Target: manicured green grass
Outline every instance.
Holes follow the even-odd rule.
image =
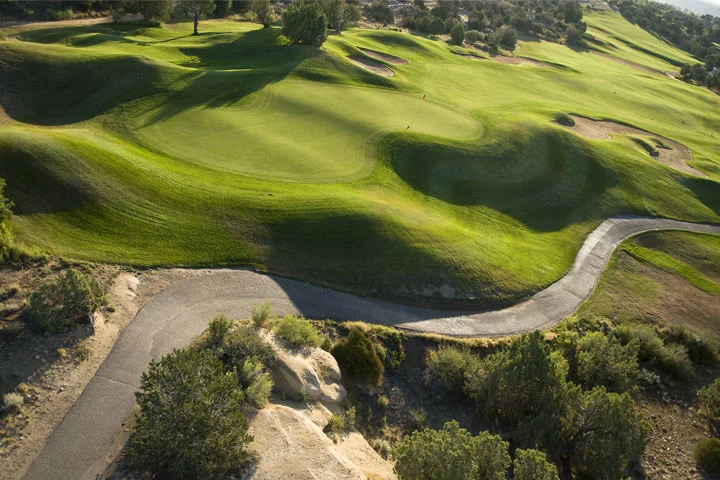
[[[471,60],[455,55],[446,43],[392,31],[355,29],[330,37],[322,49],[287,44],[278,31],[243,22],[205,21],[197,38],[187,23],[158,28],[122,25],[6,30],[8,41],[0,41],[0,83],[6,88],[0,102],[11,119],[0,127],[0,177],[7,178],[7,192],[17,205],[16,228],[19,240],[71,258],[147,265],[246,265],[361,293],[388,296],[439,296],[440,287],[449,287],[479,306],[496,306],[518,301],[565,274],[585,236],[604,218],[619,211],[698,221],[720,221],[720,136],[720,97],[704,89],[641,71],[606,58],[547,42],[521,42],[517,53],[551,63],[555,68]],[[661,165],[626,138],[590,141],[551,123],[558,111],[617,120],[687,144],[693,152],[693,164],[710,178],[694,178]],[[649,65],[665,61],[644,51],[656,47],[663,57],[680,59],[685,54],[645,36],[615,14],[589,14],[588,21],[606,29],[609,21],[623,39],[621,53],[632,52],[632,61]],[[388,79],[358,68],[344,57],[361,54],[358,45],[407,59],[407,64],[389,66],[396,74]]]

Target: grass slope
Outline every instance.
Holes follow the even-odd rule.
[[[720,97],[703,89],[635,69],[605,57],[551,43],[521,42],[518,53],[550,63],[554,68],[470,60],[452,53],[458,50],[441,42],[397,32],[355,29],[329,38],[322,50],[287,44],[277,30],[241,22],[206,21],[200,37],[192,37],[190,23],[151,28],[123,24],[16,30],[6,29],[7,41],[0,41],[0,102],[8,117],[0,130],[0,176],[8,180],[8,194],[17,203],[16,234],[24,242],[73,258],[147,265],[213,265],[242,264],[366,294],[437,297],[449,288],[478,305],[490,307],[512,303],[555,281],[568,269],[584,237],[606,216],[619,212],[658,215],[694,221],[720,221],[720,162],[717,157]],[[692,149],[694,165],[710,178],[693,178],[661,165],[629,138],[589,141],[550,122],[559,111],[617,120],[685,143]],[[608,21],[636,63],[665,62],[645,51],[656,47],[664,58],[682,58],[683,53],[646,36],[614,13],[592,14],[588,22]],[[344,57],[362,54],[358,46],[388,53],[409,61],[391,66],[394,77],[380,77],[355,66]]]

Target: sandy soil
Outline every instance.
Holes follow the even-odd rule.
[[[170,284],[190,275],[188,271],[168,270],[139,273],[121,272],[118,267],[102,265],[95,272],[108,287],[108,309],[95,313],[93,327],[82,327],[72,333],[45,337],[29,335],[7,344],[0,338],[0,372],[4,388],[17,385],[17,389],[24,392],[25,402],[20,411],[14,415],[0,419],[0,462],[4,466],[0,470],[1,480],[19,478],[42,449],[49,435],[75,403],[112,348],[120,332],[134,317],[141,306]],[[51,268],[42,267],[17,271],[0,271],[2,285],[17,285],[25,292],[30,292],[40,279],[48,278]],[[10,301],[2,302],[3,311],[15,311],[10,317],[19,313]],[[77,355],[78,348],[88,348],[89,356],[83,362]]]
[[[456,55],[465,58],[478,61],[486,60],[486,57],[478,56],[480,55],[463,54],[455,52],[452,52]]]
[[[389,68],[381,63],[372,59],[361,56],[351,55],[346,58],[359,67],[381,76],[389,77],[394,76],[394,72]]]
[[[687,164],[692,160],[691,152],[686,146],[678,142],[656,134],[610,121],[598,121],[576,115],[571,115],[576,124],[573,127],[563,126],[587,138],[594,139],[610,139],[612,135],[620,135],[627,134],[645,136],[650,136],[661,141],[670,148],[658,148],[658,156],[652,157],[660,162],[670,167],[682,172],[706,178],[705,174]]]
[[[541,67],[551,67],[551,66],[543,62],[533,59],[525,57],[515,56],[511,57],[502,55],[497,55],[489,57],[493,60],[505,64],[509,65],[530,64]]]
[[[408,64],[407,60],[392,55],[369,49],[360,47],[356,47],[366,55],[375,59],[381,61],[388,63],[397,65],[402,64]]]

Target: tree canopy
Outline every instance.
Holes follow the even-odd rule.
[[[294,0],[287,8],[283,14],[283,33],[291,42],[311,45],[319,47],[323,44],[327,37],[327,19],[320,3],[312,0]]]

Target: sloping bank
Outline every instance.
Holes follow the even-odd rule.
[[[151,359],[157,359],[177,348],[184,347],[204,330],[215,315],[222,313],[230,317],[248,318],[253,304],[265,301],[270,303],[277,314],[302,314],[309,318],[358,319],[419,331],[459,336],[502,336],[550,327],[575,311],[594,289],[616,246],[628,237],[647,231],[671,229],[720,234],[720,225],[696,224],[659,218],[616,216],[606,220],[587,237],[571,269],[564,277],[525,302],[503,310],[479,313],[463,313],[422,309],[342,293],[296,281],[259,274],[246,270],[208,270],[206,274],[189,278],[172,285],[145,305],[121,334],[114,348],[80,398],[50,437],[44,449],[25,474],[25,479],[95,479],[103,462],[105,453],[133,408],[141,374]]]

